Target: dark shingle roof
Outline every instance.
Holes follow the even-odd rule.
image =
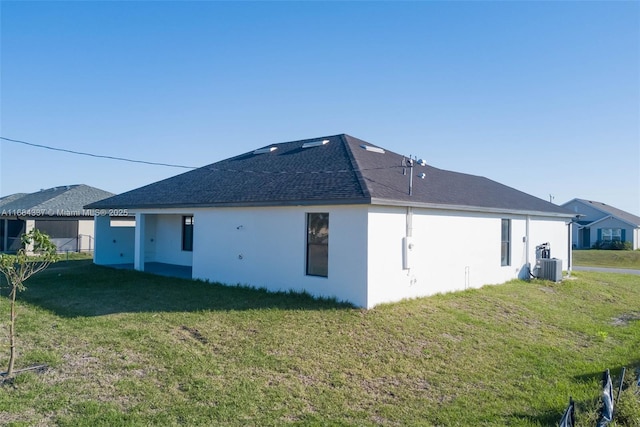
[[[7,216],[15,216],[15,212],[25,212],[25,216],[94,216],[91,212],[83,211],[83,207],[88,204],[110,197],[114,196],[114,194],[100,189],[85,185],[76,185],[56,187],[27,194],[17,194],[3,197],[0,201],[0,214],[5,212]]]
[[[9,195],[1,197],[0,198],[0,208],[9,204],[13,202],[22,197],[27,195],[27,193],[17,193]]]
[[[594,201],[583,199],[573,199],[580,202],[586,205],[591,206],[607,214],[611,215],[637,227],[640,227],[640,217],[601,202]]]
[[[263,148],[276,147],[276,150],[261,154],[247,153],[228,159],[112,197],[89,206],[93,208],[144,208],[331,204],[351,204],[386,203],[418,206],[424,205],[551,213],[572,216],[568,210],[486,178],[438,169],[430,166],[415,165],[412,192],[409,196],[409,171],[403,165],[404,156],[388,151],[381,153],[364,150],[361,146],[373,144],[343,134],[332,136],[270,145]],[[327,144],[302,149],[303,144],[327,140]],[[423,180],[417,176],[422,173],[426,174]]]

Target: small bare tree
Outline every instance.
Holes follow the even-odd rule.
[[[16,297],[18,292],[25,290],[24,282],[32,276],[44,270],[52,263],[57,261],[56,247],[47,235],[36,229],[34,229],[22,235],[22,248],[18,250],[16,254],[0,254],[0,272],[2,272],[8,283],[10,291],[9,296],[10,304],[9,342],[10,352],[9,363],[6,376],[10,378],[13,374],[16,355],[16,336],[15,331],[16,309]]]

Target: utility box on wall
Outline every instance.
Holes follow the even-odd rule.
[[[539,278],[556,282],[562,282],[562,260],[555,258],[544,258],[540,260],[540,265]]]
[[[403,238],[403,269],[411,269],[413,265],[413,254],[412,254],[414,247],[413,238],[408,236]]]

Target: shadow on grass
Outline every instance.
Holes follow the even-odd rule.
[[[587,423],[597,418],[598,411],[601,406],[602,386],[601,387],[604,370],[578,375],[573,377],[577,382],[584,383],[594,383],[592,397],[588,399],[575,402],[576,418],[579,422],[578,425],[592,425]],[[532,425],[549,426],[558,425],[563,414],[569,403],[569,396],[567,396],[566,406],[557,410],[549,410],[539,414],[535,415],[520,413],[513,414],[513,417],[525,421]],[[612,379],[614,394],[614,398],[616,398],[619,385],[622,373],[623,366],[617,366],[609,368]],[[635,371],[640,365],[640,359],[631,361],[625,366],[627,370]]]
[[[115,269],[94,265],[91,260],[60,262],[51,266],[45,271],[33,277],[26,283],[27,289],[18,296],[21,301],[36,305],[65,317],[96,316],[118,313],[145,312],[189,312],[207,310],[232,311],[258,309],[312,310],[353,309],[351,304],[339,302],[334,299],[315,298],[306,293],[288,292],[274,292],[242,286],[228,286],[200,281],[159,276],[136,271]],[[2,284],[2,295],[6,297],[6,284]]]
[[[563,413],[566,408],[563,408],[561,412],[553,411],[549,411],[536,415],[517,413],[513,415],[514,418],[522,421],[526,421],[526,425],[551,426],[557,426],[559,422],[562,417]],[[567,405],[569,403],[567,399]]]
[[[603,376],[604,370],[601,371],[593,372],[580,375],[574,377],[577,381],[586,383],[593,382],[602,383]],[[616,367],[610,367],[609,369],[613,384],[615,389],[619,383],[622,373],[623,366],[618,366]],[[638,367],[640,367],[640,359],[631,361],[624,367],[628,370],[634,370]]]

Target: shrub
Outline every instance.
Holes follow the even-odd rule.
[[[607,241],[597,240],[592,246],[593,249],[614,250],[632,250],[632,246],[631,242],[625,241]]]

